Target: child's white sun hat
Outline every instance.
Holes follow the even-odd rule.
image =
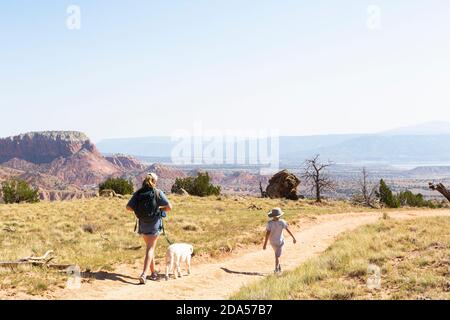
[[[285,214],[284,213],[281,209],[282,208],[277,207],[275,208],[273,208],[272,211],[267,214],[269,218],[270,217],[280,217]]]

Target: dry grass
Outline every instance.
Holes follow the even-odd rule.
[[[57,263],[80,265],[82,270],[107,271],[114,269],[117,264],[132,263],[143,257],[142,240],[133,232],[135,222],[134,215],[124,210],[127,200],[115,199],[93,199],[62,202],[43,202],[36,204],[8,205],[0,205],[0,260],[15,260],[32,254],[41,255],[50,249],[55,251]],[[309,201],[295,201],[232,197],[225,196],[205,198],[170,196],[174,209],[165,222],[167,232],[171,241],[192,243],[196,249],[196,254],[208,258],[216,258],[228,253],[237,247],[260,243],[267,219],[265,213],[275,206],[281,206],[286,212],[286,219],[295,224],[302,217],[330,213],[338,213],[356,211],[363,211],[368,209],[354,207],[344,202],[334,202],[317,205]],[[63,273],[29,267],[21,267],[14,270],[8,269],[0,270],[0,290],[40,294],[57,286],[64,286],[67,276]],[[157,251],[157,257],[161,258],[166,251],[167,242],[161,237]],[[263,210],[254,210],[255,206]]]
[[[285,273],[279,277],[272,276],[254,284],[243,288],[240,292],[234,295],[231,299],[450,299],[450,218],[423,218],[405,221],[383,220],[376,224],[362,227],[356,231],[344,234],[320,256],[307,261],[294,271]],[[381,268],[381,289],[369,289],[367,285],[369,264],[374,264]]]

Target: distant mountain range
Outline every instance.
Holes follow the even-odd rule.
[[[324,158],[343,163],[375,162],[390,163],[400,163],[404,164],[425,162],[429,163],[438,162],[450,163],[450,122],[430,122],[414,126],[405,127],[374,134],[347,134],[304,136],[280,136],[279,141],[280,162],[285,165],[298,164],[312,155],[319,154]],[[103,140],[96,145],[103,154],[111,154],[120,152],[138,156],[170,161],[171,153],[177,142],[168,137],[149,137],[145,138],[115,139]]]
[[[436,121],[432,122],[428,122],[417,125],[411,126],[407,126],[387,131],[382,133],[384,135],[450,135],[450,122]]]
[[[208,170],[214,184],[221,185],[223,193],[258,195],[260,183],[265,186],[270,175],[261,175],[257,166],[236,165],[232,166],[218,165],[212,168],[205,165],[186,165],[178,167],[163,164],[151,159],[165,159],[169,162],[172,149],[177,142],[168,137],[108,140],[95,145],[82,132],[62,131],[50,131],[48,132],[34,132],[6,138],[0,138],[0,183],[13,178],[23,179],[38,188],[42,199],[59,200],[96,196],[98,184],[109,177],[121,177],[132,181],[137,188],[149,172],[156,172],[159,177],[158,186],[165,191],[169,191],[176,178],[195,176],[199,171]],[[339,163],[330,169],[341,185],[339,193],[329,196],[344,197],[353,192],[355,175],[360,173],[361,162],[384,163],[380,168],[372,167],[370,171],[378,177],[388,178],[396,181],[399,188],[412,187],[429,188],[421,182],[414,182],[423,179],[450,179],[450,144],[450,134],[432,134],[427,131],[425,125],[417,128],[417,132],[410,128],[370,135],[334,135],[291,137],[281,137],[279,141],[281,162],[280,169],[289,167],[295,174],[300,173],[300,165],[303,160],[315,154],[320,154],[323,159],[329,159]],[[386,167],[386,163],[407,165],[414,170],[400,170],[394,167]],[[132,155],[147,159],[150,163],[144,163]],[[433,163],[433,166],[421,166],[424,162]],[[299,189],[305,192],[306,185],[301,185]]]
[[[307,150],[303,150],[286,154],[281,153],[283,161],[290,162],[308,157],[314,154],[320,154],[323,158],[327,158],[337,162],[344,162],[348,163],[361,162],[405,163],[436,162],[450,162],[450,134],[448,135],[395,135],[391,136],[381,135],[369,135],[350,138],[346,141],[340,142],[326,146],[321,146]]]

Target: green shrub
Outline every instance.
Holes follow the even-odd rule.
[[[11,181],[6,181],[2,183],[2,193],[4,202],[8,204],[19,203],[36,203],[40,201],[39,193],[37,189],[31,187],[26,181],[22,180],[9,180]]]
[[[181,191],[181,189],[183,189],[189,193],[192,194],[192,193],[194,182],[195,179],[192,177],[188,177],[186,178],[177,178],[172,186],[171,191],[173,193],[180,193]]]
[[[185,190],[191,195],[199,196],[201,197],[213,195],[219,196],[221,191],[220,186],[215,186],[210,183],[210,177],[207,171],[204,173],[198,173],[197,177],[177,178],[174,184],[171,189],[171,193],[179,193],[181,189]]]
[[[379,198],[381,203],[390,208],[398,208],[400,207],[400,203],[399,198],[395,195],[393,193],[389,187],[387,185],[383,179],[381,179],[379,189],[377,193],[378,198]]]
[[[104,190],[108,190],[109,189],[115,191],[116,194],[124,195],[128,195],[133,193],[134,192],[134,188],[132,182],[121,178],[109,178],[104,182],[99,185],[99,188],[100,192]]]
[[[400,192],[398,195],[399,200],[401,205],[403,206],[416,207],[424,207],[435,208],[438,206],[431,201],[427,200],[425,200],[422,194],[415,194],[409,190],[405,190],[407,191]]]
[[[403,191],[395,195],[387,185],[383,179],[381,179],[379,189],[377,193],[377,196],[384,205],[389,208],[398,208],[403,206],[416,207],[422,207],[435,208],[442,207],[442,204],[436,203],[430,200],[425,200],[424,196],[421,193],[415,194],[409,190]]]

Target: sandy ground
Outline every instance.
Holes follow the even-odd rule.
[[[89,282],[83,282],[80,289],[62,289],[52,294],[52,299],[143,299],[147,300],[182,299],[226,299],[241,287],[272,273],[274,268],[273,252],[269,245],[267,250],[263,251],[262,246],[238,250],[225,259],[208,263],[195,263],[195,256],[193,259],[192,274],[178,279],[148,281],[146,285],[137,285],[137,277],[140,272],[141,264],[119,266],[114,272],[104,273],[99,277]],[[291,239],[287,238],[282,260],[283,271],[294,269],[306,260],[324,251],[335,239],[342,232],[354,229],[362,225],[377,222],[381,217],[380,213],[349,213],[347,214],[324,215],[304,220],[296,231],[297,245],[293,244]],[[402,211],[389,213],[390,218],[402,219],[437,216],[450,216],[450,210]],[[162,274],[164,265],[160,266]]]

